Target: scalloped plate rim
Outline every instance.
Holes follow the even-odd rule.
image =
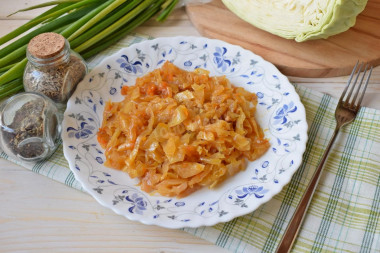
[[[109,203],[105,202],[99,195],[93,194],[90,186],[82,182],[75,169],[75,165],[69,155],[69,151],[68,146],[63,145],[64,158],[68,161],[70,169],[73,173],[76,180],[79,181],[84,190],[89,193],[93,198],[103,206],[112,210],[116,213],[127,218],[128,219],[134,221],[138,221],[146,225],[155,225],[172,229],[176,229],[186,227],[196,228],[202,226],[211,226],[223,222],[227,222],[237,217],[245,215],[254,211],[259,207],[270,200],[276,195],[291,181],[292,177],[302,163],[302,156],[306,149],[306,145],[308,138],[307,132],[308,126],[306,120],[306,114],[304,105],[302,103],[300,98],[295,89],[291,84],[287,77],[280,72],[273,64],[265,60],[260,56],[237,45],[233,45],[218,39],[212,39],[195,36],[175,36],[173,37],[162,37],[133,44],[126,48],[122,48],[115,53],[106,57],[86,75],[86,77],[95,72],[102,69],[102,66],[113,57],[120,54],[130,48],[135,48],[140,45],[150,44],[164,40],[190,40],[188,41],[203,39],[207,41],[224,44],[229,46],[237,48],[244,52],[249,52],[259,59],[263,63],[277,72],[276,74],[289,84],[289,88],[299,103],[297,105],[304,116],[305,121],[300,132],[304,141],[299,153],[300,158],[299,162],[294,164],[294,168],[291,174],[290,174],[285,178],[281,178],[284,180],[280,187],[278,187],[270,192],[271,194],[267,195],[260,199],[257,199],[258,203],[253,210],[247,208],[246,211],[234,216],[224,216],[219,219],[204,219],[202,224],[183,223],[183,225],[155,222],[151,219],[147,219],[143,216],[139,219],[132,215],[121,211],[117,208]],[[70,97],[64,116],[65,118],[69,108],[72,103],[72,99]],[[64,130],[65,123],[63,120],[62,127]],[[85,82],[85,78],[78,86]],[[63,130],[62,133],[62,140],[63,136]],[[75,91],[72,96],[73,98]]]

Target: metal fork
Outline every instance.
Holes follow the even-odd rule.
[[[365,68],[360,80],[359,85],[357,85],[362,69],[363,63],[361,63],[356,75],[356,72],[359,62],[357,62],[353,70],[346,86],[341,96],[335,111],[336,127],[332,137],[325,151],[313,176],[308,187],[305,192],[285,232],[276,252],[282,253],[286,252],[290,252],[291,249],[297,236],[316,188],[320,178],[323,166],[328,156],[330,150],[341,128],[354,120],[360,109],[361,105],[372,71],[372,66],[370,69],[366,79],[364,87],[361,93],[360,99],[356,102],[357,99],[366,74],[368,69],[368,64],[366,64]],[[358,86],[351,101],[350,100],[356,86]],[[346,93],[350,86],[350,92]],[[352,80],[353,84],[351,86]]]

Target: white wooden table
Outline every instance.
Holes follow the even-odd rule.
[[[12,252],[16,251],[27,252],[187,252],[226,252],[225,250],[210,243],[179,230],[171,230],[130,221],[99,205],[93,198],[86,194],[54,181],[46,177],[34,173],[0,158],[0,252]],[[150,35],[154,37],[184,35],[200,36],[188,18],[184,9],[179,9],[173,13],[165,23],[161,24],[151,21],[136,30],[138,32]],[[0,9],[0,36],[4,35],[35,16],[40,11],[34,11],[18,14],[9,18],[5,17],[16,10],[40,3],[45,0],[11,0],[1,0]],[[290,80],[315,90],[339,97],[348,77],[343,77],[319,79],[313,78],[307,79],[290,77]],[[376,67],[364,102],[365,106],[380,109],[380,67]]]

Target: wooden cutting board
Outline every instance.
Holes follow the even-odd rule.
[[[251,51],[276,65],[283,74],[291,76],[306,77],[327,77],[349,75],[358,59],[359,60],[370,63],[374,66],[380,65],[380,0],[369,0],[365,10],[357,17],[357,21],[354,27],[343,33],[331,37],[327,39],[308,41],[300,43],[273,35],[257,28],[239,18],[233,13],[226,8],[220,0],[215,0],[207,4],[187,6],[187,12],[194,25],[201,34],[206,37],[219,39],[234,44],[239,45]]]

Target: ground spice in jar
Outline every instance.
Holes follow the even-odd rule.
[[[25,158],[32,158],[37,157],[43,154],[45,151],[45,149],[42,142],[31,142],[24,145],[19,145],[24,141],[32,137],[42,137],[44,133],[44,120],[43,113],[45,109],[45,105],[44,101],[40,100],[33,100],[24,104],[20,109],[16,111],[13,122],[6,127],[13,130],[6,133],[5,131],[3,136],[6,142],[8,142],[10,147],[14,153],[19,155]]]
[[[24,92],[15,95],[0,104],[0,148],[9,156],[16,159],[28,162],[35,162],[40,161],[50,156],[56,149],[59,145],[61,130],[61,117],[57,106],[52,100],[40,94],[28,92]]]
[[[40,74],[36,75],[36,71],[34,68],[30,68],[26,69],[24,78],[28,80],[27,82],[24,82],[24,86],[26,85],[29,87],[24,90],[38,92],[43,94],[47,96],[56,102],[61,103],[66,102],[78,83],[82,80],[85,74],[85,68],[81,60],[75,56],[70,56],[69,62],[54,65],[42,66],[38,68]]]
[[[80,55],[70,50],[70,46],[66,39],[62,35],[54,33],[44,33],[35,37],[29,42],[27,50],[28,63],[25,69],[24,76],[24,87],[26,91],[31,91],[44,94],[57,103],[65,103],[75,89],[77,85],[87,73],[87,67],[85,62]]]

